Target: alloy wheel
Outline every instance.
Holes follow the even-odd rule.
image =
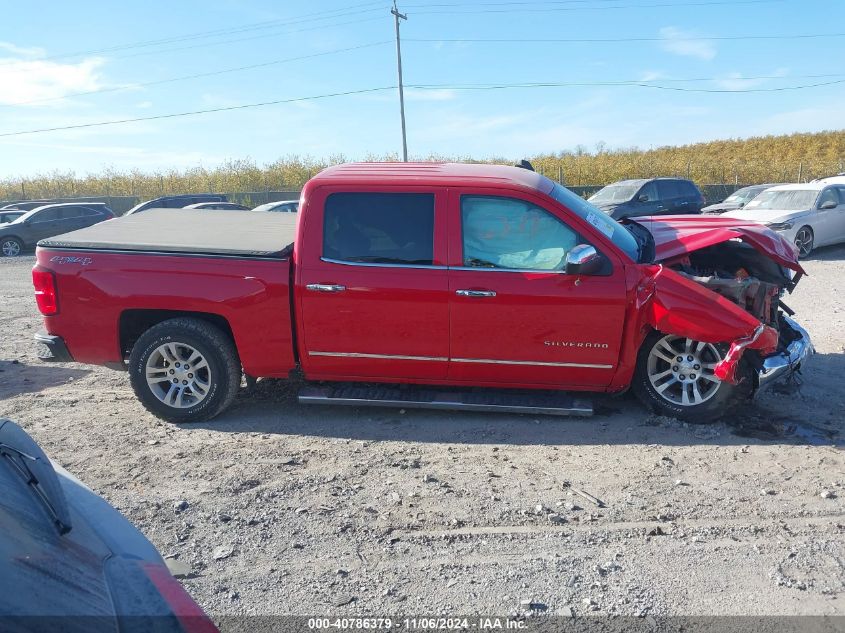
[[[18,256],[21,250],[20,245],[16,240],[7,240],[2,242],[2,252],[4,256],[11,257]]]
[[[207,361],[200,352],[193,347],[183,343],[173,342],[160,345],[151,353],[146,363],[146,381],[151,392],[162,402],[171,407],[183,409],[192,407],[203,401],[209,393],[211,385],[211,372]]]
[[[667,335],[657,341],[650,351],[647,361],[647,376],[652,387],[662,398],[676,405],[685,406],[694,406],[702,404],[715,396],[722,383],[715,375],[715,367],[723,358],[714,345],[674,335]]]
[[[813,248],[814,237],[810,229],[806,227],[802,227],[797,233],[795,239],[795,244],[798,249],[800,257],[805,257],[809,255]]]

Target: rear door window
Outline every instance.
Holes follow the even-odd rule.
[[[83,208],[79,207],[72,206],[70,207],[61,207],[60,214],[62,219],[71,219],[80,217],[85,215]]]
[[[680,197],[684,194],[680,191],[679,182],[672,180],[658,180],[657,185],[660,200],[666,200]]]
[[[433,194],[403,193],[334,193],[327,198],[325,205],[323,240],[323,257],[330,259],[349,262],[409,265],[433,265],[433,257],[435,198]]]

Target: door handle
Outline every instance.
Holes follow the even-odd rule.
[[[460,296],[473,297],[496,297],[496,291],[486,290],[460,289],[456,291],[456,295]]]
[[[346,287],[342,285],[332,284],[309,284],[306,286],[307,290],[320,292],[327,293],[335,293],[345,291]]]

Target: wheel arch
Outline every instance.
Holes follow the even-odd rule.
[[[4,241],[11,238],[18,241],[22,245],[22,249],[27,247],[27,242],[22,237],[12,234],[4,235],[0,238],[0,242]]]
[[[205,312],[155,309],[128,309],[121,312],[119,319],[118,331],[119,339],[119,348],[123,358],[127,358],[135,343],[141,335],[152,327],[162,322],[176,318],[194,318],[218,327],[234,344],[235,340],[232,328],[226,318],[218,314]]]

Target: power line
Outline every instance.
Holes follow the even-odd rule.
[[[752,5],[778,3],[786,0],[710,0],[701,2],[682,3],[668,2],[648,4],[580,7],[525,8],[527,7],[504,9],[483,9],[453,10],[432,10],[414,11],[413,16],[426,15],[465,15],[540,12],[544,13],[549,12],[607,10],[626,9],[661,8],[677,8],[728,5]],[[466,5],[453,5],[462,7]]]
[[[235,67],[200,73],[152,81],[131,84],[81,92],[71,93],[58,97],[38,99],[5,104],[0,104],[0,108],[58,101],[74,97],[83,96],[128,90],[143,87],[214,76],[266,67],[274,65],[348,52],[382,45],[391,44],[391,40],[377,42],[294,57],[269,61],[250,65]]]
[[[188,50],[242,42],[293,34],[325,29],[331,27],[337,27],[376,21],[381,21],[382,19],[378,17],[373,17],[337,23],[319,25],[300,29],[283,31],[283,33],[268,33],[247,37],[225,40],[221,40],[174,48],[137,52],[133,54],[125,55],[112,56],[108,59],[125,59],[135,57]]]
[[[428,90],[457,90],[462,91],[485,90],[522,89],[560,87],[637,87],[682,92],[713,93],[735,93],[739,94],[748,93],[793,91],[841,84],[845,83],[845,79],[803,85],[766,88],[724,89],[688,88],[673,86],[667,86],[641,81],[567,82],[534,82],[502,84],[408,84],[409,88]],[[753,78],[722,78],[721,81],[745,81]]]
[[[330,93],[303,97],[283,99],[246,104],[235,106],[229,106],[200,110],[132,118],[53,127],[13,132],[0,133],[0,137],[8,137],[47,132],[97,127],[145,121],[175,118],[219,112],[241,110],[271,105],[275,105],[344,96],[384,91],[396,89],[396,85]]]
[[[484,43],[618,43],[641,42],[673,42],[673,39],[665,37],[614,37],[610,38],[405,38],[405,41],[414,42]],[[684,37],[682,41],[699,41],[766,40],[810,39],[823,38],[834,38],[845,37],[845,33],[819,33],[815,34],[760,35],[712,36]]]
[[[146,40],[98,49],[91,49],[36,58],[39,61],[45,61],[73,57],[77,57],[159,45],[238,33],[270,28],[277,28],[321,20],[327,20],[373,12],[381,9],[374,8],[352,11],[351,9],[381,5],[381,2],[371,2],[356,6],[337,9],[306,14],[289,19],[282,19],[272,20],[234,27],[198,32],[154,40]]]
[[[700,89],[652,84],[641,81],[571,82],[536,82],[505,84],[415,84],[406,87],[424,90],[451,90],[470,91],[567,87],[638,87],[682,92],[727,93],[747,93],[793,91],[841,84],[845,83],[845,79],[803,85],[769,88],[727,89]],[[0,137],[9,137],[48,132],[97,127],[145,121],[167,119],[213,113],[248,109],[266,106],[393,90],[399,86],[387,86],[268,101],[192,111],[70,125],[2,133]],[[737,81],[748,80],[753,78],[730,78]],[[695,81],[674,79],[674,81]]]

